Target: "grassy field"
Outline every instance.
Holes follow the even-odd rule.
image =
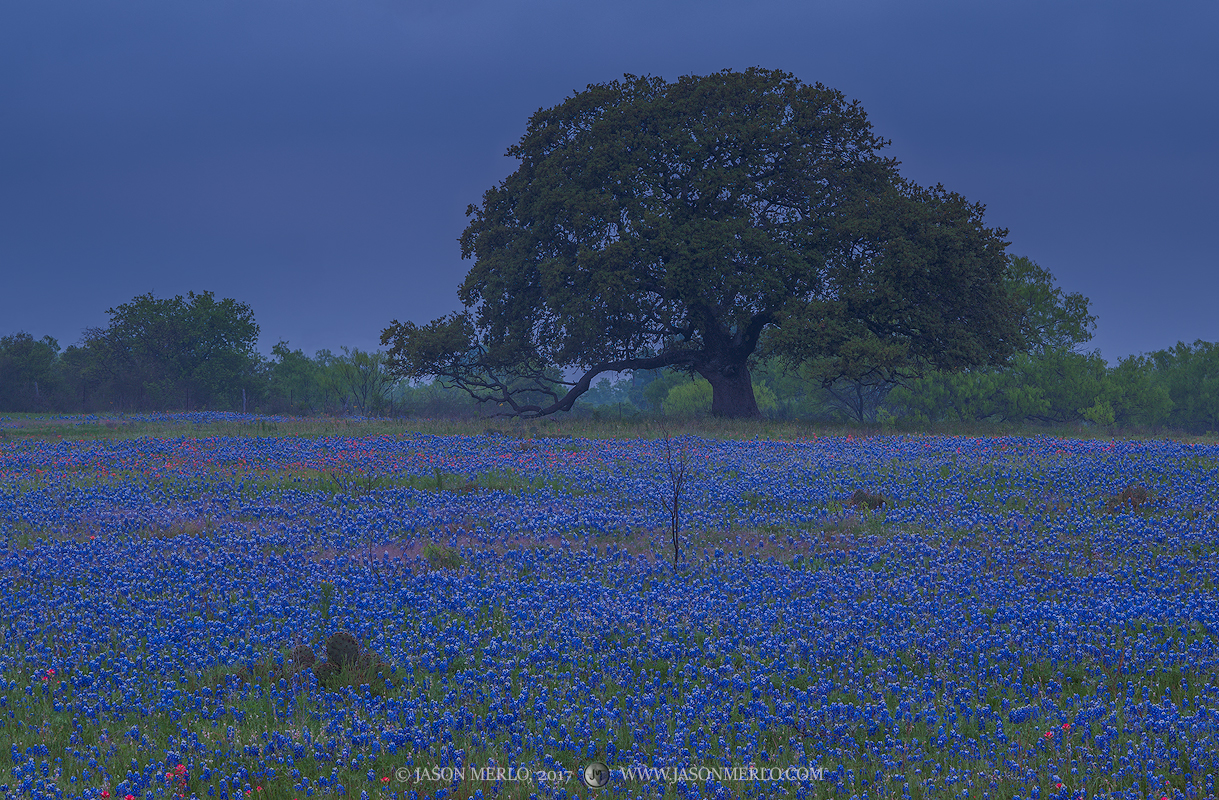
[[[21,413],[0,414],[0,440],[37,439],[126,439],[144,437],[196,437],[363,436],[398,435],[404,431],[443,436],[468,436],[494,433],[520,438],[654,439],[668,435],[688,435],[717,440],[781,439],[790,440],[815,436],[878,435],[882,434],[981,437],[1053,437],[1094,440],[1170,440],[1195,443],[1219,444],[1219,433],[1211,432],[1199,435],[1152,429],[1109,428],[1083,423],[1060,425],[1024,425],[1000,423],[946,423],[913,430],[861,425],[837,425],[790,420],[737,420],[713,418],[616,417],[610,412],[597,416],[563,416],[534,419],[487,417],[483,419],[359,419],[332,417],[282,417],[202,412],[195,414],[44,415]]]
[[[892,434],[781,423],[558,421],[426,422],[212,416],[90,419],[5,416],[0,427],[0,760],[0,792],[9,797],[161,798],[535,797],[1213,797],[1219,724],[1219,448],[1211,441],[1123,441],[1101,436]],[[673,563],[673,461],[686,464],[677,529],[682,558]],[[606,788],[587,788],[579,776],[589,762],[605,762],[614,774]]]

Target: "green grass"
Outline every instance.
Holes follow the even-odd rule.
[[[326,416],[293,418],[280,422],[269,421],[196,423],[134,420],[124,415],[114,415],[87,422],[53,419],[46,415],[15,413],[0,431],[1,440],[42,439],[98,440],[149,437],[192,437],[233,436],[240,437],[395,436],[407,433],[446,436],[502,435],[522,439],[574,438],[595,439],[655,439],[667,436],[694,435],[717,440],[742,439],[790,440],[820,436],[866,436],[883,434],[973,436],[1043,436],[1085,439],[1162,439],[1219,444],[1219,434],[1191,435],[1183,432],[1154,429],[1107,428],[1077,424],[1046,425],[979,422],[948,422],[907,429],[876,425],[816,423],[796,420],[737,420],[708,417],[691,419],[642,416],[631,419],[596,418],[588,414],[554,416],[538,419],[495,417],[467,419],[434,419],[404,418],[360,421]]]
[[[464,561],[459,552],[454,549],[435,543],[429,543],[423,547],[423,556],[434,569],[458,569],[463,565]]]

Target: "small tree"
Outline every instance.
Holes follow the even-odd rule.
[[[299,349],[291,350],[286,341],[279,341],[272,349],[273,360],[265,365],[272,403],[296,413],[312,411],[320,400],[321,388],[319,384],[321,366]]]
[[[1219,343],[1197,340],[1191,346],[1179,341],[1173,348],[1154,352],[1148,356],[1158,375],[1158,381],[1167,388],[1170,400],[1169,421],[1173,426],[1196,432],[1219,430]]]
[[[1164,426],[1173,408],[1169,387],[1162,380],[1158,380],[1152,359],[1142,356],[1129,356],[1122,359],[1107,374],[1099,403],[1107,403],[1114,413],[1114,422],[1119,424],[1152,427]]]
[[[666,430],[663,441],[665,450],[665,468],[669,487],[668,506],[672,539],[674,569],[678,567],[680,556],[679,538],[681,502],[688,470],[689,453],[684,444],[680,447],[675,446],[674,440]]]
[[[362,415],[378,412],[382,409],[396,380],[385,368],[385,355],[380,352],[367,352],[343,346],[341,355],[336,355],[327,350],[319,351],[317,358],[320,367],[319,378],[324,391],[341,407]]]

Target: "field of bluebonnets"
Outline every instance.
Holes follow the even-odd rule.
[[[130,421],[75,419],[27,437],[0,420],[0,715],[0,795],[14,797],[270,799],[343,796],[365,798],[567,797],[1146,798],[1213,797],[1219,747],[1219,446],[1173,442],[907,436],[802,436],[789,440],[602,440],[495,434],[445,436],[352,426],[353,435],[289,436],[291,420],[198,415],[178,418],[174,435],[129,435]],[[690,460],[681,519],[683,561],[673,566],[666,447]],[[587,789],[576,773],[594,759],[618,771],[605,789]]]

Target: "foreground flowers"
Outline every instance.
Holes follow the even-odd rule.
[[[8,548],[0,562],[0,698],[13,713],[6,794],[141,798],[156,790],[180,796],[301,798],[368,790],[402,797],[494,793],[453,770],[494,763],[559,776],[595,759],[617,767],[816,766],[823,781],[692,787],[703,795],[858,796],[1067,793],[1207,796],[1219,751],[1217,448],[1155,443],[906,438],[684,443],[694,454],[682,519],[686,563],[671,568],[662,447],[656,443],[403,436],[362,439],[190,439],[0,445],[0,526]],[[328,635],[348,629],[388,666],[337,692],[291,659],[297,643],[322,653]],[[571,786],[546,781],[499,787],[500,795],[558,797]],[[417,784],[389,778],[405,766],[447,769],[447,780]],[[629,796],[660,796],[661,782],[619,783]],[[858,490],[886,499],[875,512],[845,503]],[[1131,485],[1153,498],[1137,507],[1119,499]]]

